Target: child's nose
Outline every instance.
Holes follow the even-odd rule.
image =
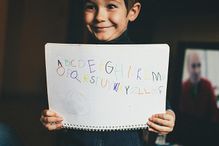
[[[107,11],[103,8],[99,8],[96,14],[96,17],[95,17],[98,22],[102,22],[106,20],[107,16]]]

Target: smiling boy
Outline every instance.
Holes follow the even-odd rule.
[[[108,42],[120,37],[127,29],[129,21],[134,21],[137,17],[140,11],[141,6],[139,2],[134,3],[131,9],[127,9],[127,5],[126,5],[124,0],[99,0],[97,1],[95,0],[85,1],[84,16],[84,18],[86,26],[88,30],[97,40],[105,42]],[[127,2],[130,3],[130,1]]]
[[[84,10],[83,10],[85,26],[90,34],[90,38],[88,43],[121,44],[128,44],[132,42],[128,39],[127,31],[128,23],[134,21],[138,17],[141,7],[139,0],[84,0]],[[68,130],[63,134],[65,134],[64,145],[67,146],[117,146],[138,146],[142,145],[142,141],[139,130],[121,131],[99,132],[92,132],[76,130]],[[166,113],[156,114],[151,116],[148,120],[149,131],[155,132],[161,134],[166,134],[172,131],[174,126],[175,120],[175,115],[173,111],[168,109]],[[62,125],[62,117],[55,112],[47,109],[42,112],[41,121],[45,127],[49,130],[54,130],[61,129]]]

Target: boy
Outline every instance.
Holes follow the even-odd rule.
[[[120,44],[124,44],[131,43],[127,35],[127,31],[128,23],[134,21],[138,17],[141,7],[141,3],[137,0],[84,0],[84,20],[86,27],[90,34],[90,38],[88,43]],[[74,146],[91,146],[95,145],[114,146],[138,146],[142,145],[142,142],[139,130],[121,131],[99,132],[92,132],[76,130],[68,130],[65,133],[65,146],[71,145]],[[171,110],[167,110],[166,113],[153,115],[148,121],[148,130],[157,133],[162,134],[166,134],[172,131],[174,126],[175,118],[175,113]],[[49,130],[54,130],[61,129],[62,125],[62,117],[53,111],[48,110],[44,110],[41,117],[41,121],[45,127]]]

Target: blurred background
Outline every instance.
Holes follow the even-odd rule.
[[[55,134],[48,131],[42,127],[39,120],[41,112],[47,105],[46,80],[45,73],[44,46],[47,42],[66,43],[82,43],[87,38],[84,32],[81,12],[82,8],[80,0],[0,0],[0,122],[10,125],[15,131],[25,146],[54,146]],[[177,60],[180,55],[180,44],[189,42],[202,43],[219,43],[219,11],[218,6],[219,2],[211,0],[185,0],[181,1],[171,0],[142,0],[142,10],[140,16],[135,23],[130,24],[129,31],[130,38],[137,43],[166,43],[170,45],[171,51],[169,74],[168,95],[173,107],[178,115],[178,88],[180,85],[183,64]],[[179,139],[180,135],[175,131],[169,136],[169,140],[174,143],[183,143],[183,140]]]

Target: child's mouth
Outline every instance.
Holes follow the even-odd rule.
[[[113,27],[111,26],[99,26],[101,27],[97,26],[93,26],[93,29],[97,31],[103,31],[107,29]]]

